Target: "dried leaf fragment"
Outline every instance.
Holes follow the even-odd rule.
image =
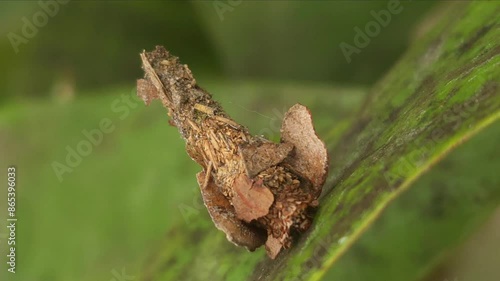
[[[296,104],[288,110],[284,117],[281,130],[281,142],[290,143],[295,146],[295,157],[285,160],[296,171],[311,181],[316,190],[316,193],[320,193],[323,185],[326,179],[328,167],[328,157],[326,147],[316,134],[314,129],[310,112],[304,105]]]
[[[235,209],[237,217],[247,222],[251,222],[251,221],[264,216],[268,214],[269,209],[274,201],[274,197],[271,191],[264,185],[261,180],[254,181],[250,180],[246,174],[240,174],[235,180],[233,186],[234,194],[232,199],[232,203]]]
[[[216,227],[226,233],[227,239],[237,245],[246,247],[248,250],[253,251],[265,243],[266,239],[265,231],[256,227],[246,224],[236,217],[233,206],[230,203],[227,198],[217,191],[217,187],[213,181],[213,179],[210,179],[205,187],[203,187],[204,181],[206,178],[205,172],[202,171],[197,174],[197,179],[202,195],[203,201]]]

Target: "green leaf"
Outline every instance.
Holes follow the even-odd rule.
[[[249,253],[228,243],[223,234],[215,229],[204,210],[187,224],[181,223],[171,228],[167,238],[146,266],[143,280],[279,280],[319,280],[328,272],[329,277],[357,280],[373,279],[382,280],[397,276],[402,280],[417,280],[443,258],[443,252],[453,247],[499,204],[498,177],[494,177],[494,169],[499,167],[497,158],[491,156],[495,151],[495,142],[498,138],[500,62],[500,6],[484,2],[480,3],[456,3],[446,8],[431,31],[414,41],[410,49],[384,78],[375,85],[359,110],[352,119],[331,119],[327,126],[318,126],[331,152],[331,171],[314,225],[290,250],[283,253],[274,261],[269,260],[261,250]],[[333,105],[327,109],[319,107],[317,102],[309,104],[314,118],[324,120],[323,116],[334,113],[338,106]],[[339,104],[351,98],[347,94],[334,95]],[[353,272],[361,271],[367,266],[366,274],[358,272],[360,279],[353,278]],[[388,262],[394,269],[385,272],[384,262]],[[450,153],[470,138],[471,142]],[[483,135],[475,136],[490,125]],[[488,168],[484,168],[486,161],[492,162]]]
[[[498,172],[500,161],[497,144],[500,137],[500,122],[496,122],[455,150],[413,183],[411,188],[399,196],[381,215],[373,225],[331,268],[324,280],[420,280],[432,271],[433,267],[447,259],[453,254],[453,249],[463,243],[465,238],[480,226],[500,204],[500,179]],[[483,276],[475,276],[475,280],[493,280]],[[454,280],[454,276],[448,276],[450,280]]]

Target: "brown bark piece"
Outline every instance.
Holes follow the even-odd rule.
[[[197,179],[202,195],[203,201],[216,227],[225,233],[228,240],[237,245],[246,247],[248,250],[253,251],[264,244],[266,240],[266,236],[265,231],[256,227],[246,224],[237,218],[235,211],[226,197],[224,197],[222,193],[220,193],[212,178],[208,180],[207,185],[203,187],[206,177],[205,172],[203,171],[197,174]]]
[[[149,105],[151,101],[158,98],[158,92],[156,88],[152,83],[145,79],[138,79],[137,82],[137,95],[144,101],[146,105]]]
[[[278,164],[282,162],[290,153],[293,149],[293,144],[289,143],[282,143],[278,144],[269,142],[266,142],[259,145],[248,145],[240,146],[240,154],[243,158],[247,174],[249,178],[254,178],[258,174],[264,170],[270,167]]]
[[[328,157],[325,145],[318,137],[314,129],[310,112],[306,107],[300,104],[296,104],[290,108],[284,117],[281,130],[281,141],[292,143],[295,147],[295,157],[286,159],[287,163],[296,171],[311,181],[314,187],[316,195],[319,196],[321,192],[321,188],[326,179],[328,164]]]
[[[266,251],[268,255],[271,259],[275,259],[281,250],[283,246],[279,239],[276,238],[271,235],[269,235],[265,245]]]
[[[258,180],[254,182],[248,178],[248,176],[243,173],[235,179],[233,186],[234,196],[233,194],[232,203],[235,209],[236,214],[238,218],[248,222],[267,215],[270,207],[274,201],[274,197],[271,191],[267,187],[262,184],[262,180]]]

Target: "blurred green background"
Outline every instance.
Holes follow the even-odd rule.
[[[237,120],[253,120],[249,128],[258,134],[258,128],[280,120],[284,108],[297,100],[323,105],[323,111],[328,113],[329,95],[343,90],[352,92],[352,101],[340,115],[352,114],[370,86],[384,74],[419,34],[416,23],[437,4],[431,1],[404,3],[404,10],[391,18],[391,23],[348,63],[339,47],[342,41],[353,45],[354,27],[362,27],[373,18],[369,11],[385,9],[388,2],[278,1],[196,1],[73,1],[58,5],[59,9],[34,36],[16,47],[10,43],[9,33],[22,34],[24,16],[29,20],[43,9],[38,1],[9,1],[0,3],[0,136],[2,169],[14,163],[18,170],[18,249],[18,271],[13,279],[2,266],[1,280],[116,280],[123,271],[129,276],[138,275],[151,252],[174,222],[183,220],[182,209],[190,211],[199,204],[195,174],[199,169],[184,152],[183,143],[176,130],[168,125],[164,109],[156,102],[148,109],[134,97],[135,80],[143,76],[138,53],[162,44],[190,67],[200,85],[214,94]],[[98,129],[102,118],[110,118],[114,127],[71,172],[64,173],[60,182],[53,168],[54,162],[64,163],[69,148],[73,149],[86,138],[82,131]],[[331,127],[329,120],[316,119],[319,130]],[[4,229],[0,238],[3,259],[6,234]],[[271,127],[270,131],[262,132],[273,138],[278,132]],[[0,214],[6,216],[5,200],[2,199]]]
[[[45,96],[61,83],[67,82],[74,86],[80,95],[105,86],[129,83],[142,75],[137,54],[144,49],[150,49],[157,45],[163,45],[186,62],[201,81],[215,78],[234,79],[295,80],[333,83],[370,85],[383,75],[407,47],[414,32],[414,24],[434,3],[409,3],[403,8],[404,13],[392,17],[391,24],[384,28],[360,54],[355,54],[351,63],[347,63],[339,47],[340,42],[353,43],[355,25],[362,28],[372,19],[371,10],[387,9],[387,2],[344,2],[338,3],[331,1],[304,2],[298,1],[231,1],[200,1],[196,2],[180,1],[70,1],[66,4],[61,4],[59,10],[28,42],[19,45],[17,55],[7,36],[10,31],[22,35],[23,16],[30,20],[42,9],[36,1],[2,2],[0,31],[3,39],[0,43],[2,66],[0,80],[2,99],[15,97],[36,96]]]

